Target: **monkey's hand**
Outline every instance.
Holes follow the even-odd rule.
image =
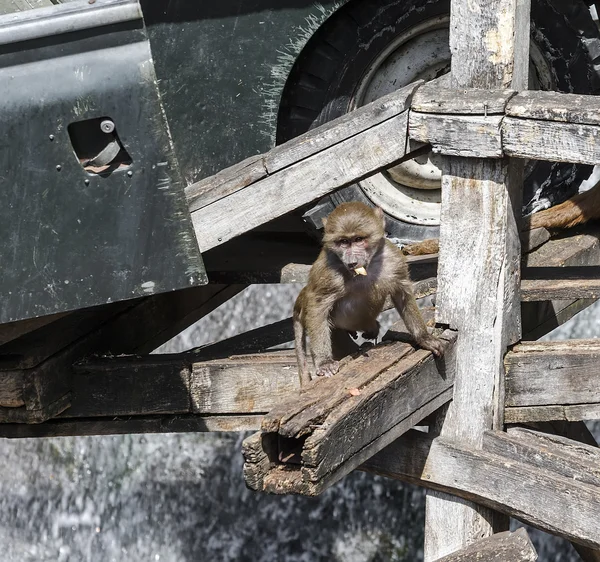
[[[445,347],[444,341],[432,335],[428,335],[417,342],[420,347],[424,349],[432,352],[435,356],[439,357],[443,355]]]
[[[339,370],[339,362],[332,360],[327,360],[320,364],[317,369],[317,376],[330,377],[336,374]]]

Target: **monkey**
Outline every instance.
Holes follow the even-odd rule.
[[[531,229],[541,227],[554,230],[563,229],[568,229],[585,223],[590,220],[600,218],[600,181],[588,190],[578,194],[560,204],[532,215],[528,217],[527,226]]]
[[[349,333],[362,332],[365,339],[376,339],[379,331],[378,318],[388,295],[418,346],[431,351],[438,357],[443,353],[443,341],[428,333],[414,296],[405,259],[399,248],[385,238],[385,221],[382,209],[357,202],[340,204],[324,221],[323,245],[320,253],[310,270],[307,284],[300,293],[294,305],[293,322],[300,380],[302,385],[310,382],[307,354],[310,348],[318,376],[331,377],[339,371],[339,362],[333,358],[332,332],[342,330]]]

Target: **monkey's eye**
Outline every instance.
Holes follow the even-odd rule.
[[[365,237],[364,237],[359,236],[354,238],[354,243],[360,243],[364,241],[365,239]]]
[[[350,243],[349,239],[343,238],[344,239],[339,239],[337,242],[338,245],[343,246],[348,246]]]

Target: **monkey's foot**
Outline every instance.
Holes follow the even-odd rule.
[[[317,376],[328,377],[334,376],[339,370],[339,362],[331,360],[332,361],[327,361],[323,363],[318,367],[317,372]]]
[[[366,331],[362,333],[362,337],[365,339],[370,340],[377,340],[378,335],[380,330],[380,325],[377,321],[376,326],[373,330]]]
[[[439,357],[443,355],[444,350],[445,346],[444,341],[436,337],[430,335],[418,342],[419,346],[424,349],[432,352],[435,356]]]

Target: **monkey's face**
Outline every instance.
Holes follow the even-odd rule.
[[[324,221],[324,236],[323,240],[325,247],[336,255],[348,270],[353,271],[359,268],[367,268],[373,256],[382,245],[384,238],[384,221],[381,209],[374,209],[362,203],[355,202],[341,204]]]
[[[339,238],[334,241],[332,250],[336,253],[348,270],[353,271],[358,268],[367,268],[373,255],[373,251],[369,243],[369,237],[362,235],[354,235],[352,236]]]

